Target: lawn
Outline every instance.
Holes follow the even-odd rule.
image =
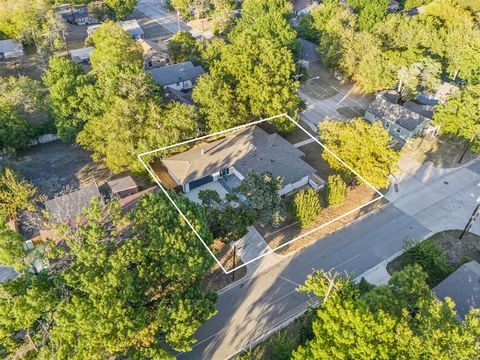
[[[445,278],[465,263],[474,260],[480,263],[480,236],[470,233],[465,234],[463,238],[459,239],[461,232],[460,230],[450,230],[438,233],[423,241],[431,241],[440,250],[441,256],[441,260],[445,260],[448,266],[448,271],[442,274],[444,276],[433,276],[432,269],[423,269],[430,273],[428,282],[431,287],[435,286]],[[406,252],[387,264],[387,271],[391,274],[401,270],[406,266],[415,262],[407,252]]]

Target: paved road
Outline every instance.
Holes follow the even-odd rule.
[[[462,218],[467,219],[475,204],[469,193],[478,190],[477,184],[480,177],[480,163],[476,163],[467,169],[445,172],[422,168],[417,177],[412,175],[405,179],[404,197],[396,199],[381,210],[327,238],[320,240],[291,257],[285,257],[284,261],[262,274],[220,294],[217,305],[218,313],[199,330],[196,336],[199,341],[194,347],[192,352],[180,354],[178,359],[225,359],[236,353],[262,334],[300,311],[308,305],[309,300],[307,296],[298,294],[295,290],[314,269],[322,268],[361,274],[401,250],[405,238],[422,238],[431,232],[430,227],[438,229],[440,223],[445,229],[450,227],[449,218],[444,216],[430,218],[431,223],[427,224],[425,214],[442,212],[452,199],[456,199],[454,206],[451,210],[455,214],[452,226],[458,227]],[[430,182],[442,193],[441,199],[435,195],[431,196],[425,190]],[[419,218],[426,226],[417,221],[416,217],[420,212],[425,215]],[[414,211],[420,203],[427,203],[418,211]],[[409,198],[412,208],[405,202],[403,198]],[[479,230],[480,226],[476,223],[475,230]],[[438,189],[440,183],[446,186]],[[407,185],[410,179],[415,180]],[[412,211],[414,216],[407,215]],[[442,182],[447,181],[449,186]]]

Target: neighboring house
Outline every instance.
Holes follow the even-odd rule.
[[[123,28],[123,30],[130,34],[134,40],[139,40],[143,38],[144,37],[144,33],[143,31],[136,20],[129,20],[125,21],[121,21],[117,22],[118,25]],[[98,25],[92,25],[87,28],[87,32],[88,36],[91,36],[95,30],[96,30],[102,25],[96,24]]]
[[[426,105],[435,106],[440,103],[440,104],[444,104],[449,98],[456,95],[460,90],[456,85],[445,82],[443,82],[434,93],[430,93],[422,92],[416,97],[416,101],[422,104]]]
[[[157,84],[177,90],[189,90],[193,88],[195,82],[200,75],[204,74],[204,69],[200,66],[194,66],[192,62],[188,61],[188,62],[170,65],[148,71],[152,76]]]
[[[149,188],[140,192],[127,196],[118,200],[120,206],[123,210],[128,212],[133,210],[136,206],[140,198],[144,195],[148,193],[150,193],[154,194],[158,192],[159,188],[158,186],[154,186],[154,187]]]
[[[168,47],[164,44],[158,44],[150,40],[140,39],[139,42],[143,49],[144,67],[145,70],[150,70],[171,64],[168,53]]]
[[[408,17],[413,17],[424,13],[426,9],[426,7],[424,6],[419,6],[421,7],[412,8],[408,10],[406,10],[406,13]]]
[[[57,7],[56,10],[57,14],[62,21],[72,24],[81,25],[87,25],[92,24],[97,22],[95,18],[89,14],[88,5],[75,5],[65,4]]]
[[[109,188],[109,191],[111,195],[118,198],[123,198],[135,194],[139,192],[138,186],[131,176],[128,176],[117,179],[108,181],[107,184]]]
[[[319,2],[317,1],[311,1],[309,5],[308,3],[303,1],[299,3],[294,5],[295,9],[294,10],[297,16],[302,16],[310,14],[310,13],[313,9],[319,5]],[[302,8],[299,7],[302,6],[306,6]]]
[[[6,40],[0,40],[0,60],[8,60],[23,57],[24,55],[23,45],[19,42],[14,40],[8,39]]]
[[[93,47],[87,47],[85,48],[75,49],[70,51],[70,55],[73,61],[78,64],[82,63],[85,64],[89,64],[90,62],[90,56],[94,49]]]
[[[382,93],[366,108],[365,119],[371,123],[380,121],[393,137],[406,141],[410,140],[411,138],[424,135],[427,131],[431,129],[430,124],[433,111],[433,107],[419,104],[409,101],[402,105],[398,104],[398,96],[391,93]]]
[[[398,12],[400,9],[400,4],[399,2],[395,0],[391,0],[387,5],[387,12],[392,13]]]
[[[185,193],[205,184],[227,177],[234,176],[237,184],[247,176],[248,172],[252,170],[256,173],[269,172],[275,177],[280,177],[283,181],[283,187],[278,193],[282,195],[308,184],[317,189],[323,185],[323,181],[315,173],[315,169],[302,160],[303,153],[283,138],[277,134],[268,134],[256,125],[240,131],[221,139],[196,146],[188,150],[162,160],[164,166],[174,181],[183,188]]]
[[[165,87],[164,93],[163,97],[165,101],[169,103],[174,102],[179,102],[188,105],[194,105],[193,100],[192,102],[190,94],[177,90],[174,89],[170,87]]]
[[[434,288],[433,291],[439,299],[443,300],[446,296],[450,298],[456,303],[455,309],[457,313],[457,317],[462,321],[472,308],[480,308],[480,264],[474,260],[463,265],[454,272]]]

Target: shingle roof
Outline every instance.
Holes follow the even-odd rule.
[[[111,190],[114,194],[124,191],[133,189],[137,187],[136,183],[131,176],[126,176],[121,178],[108,181],[107,183]]]
[[[202,66],[194,66],[192,62],[187,62],[165,66],[155,69],[149,70],[148,73],[150,73],[154,79],[156,83],[164,86],[172,84],[178,82],[196,79],[196,78],[204,73]]]
[[[132,35],[133,37],[138,36],[142,36],[144,33],[137,21],[138,20],[129,20],[125,21],[119,21],[118,23],[123,29],[125,31]]]
[[[472,261],[463,265],[454,272],[434,288],[433,290],[437,297],[442,300],[446,297],[450,297],[456,304],[455,309],[459,318],[463,319],[465,315],[469,313],[471,308],[480,308],[480,265],[477,261]]]
[[[81,61],[85,60],[90,59],[90,56],[94,49],[93,47],[84,47],[86,48],[74,49],[70,51],[70,52],[72,60],[76,61],[76,58],[80,59]]]
[[[102,198],[97,185],[93,185],[70,193],[65,195],[59,196],[45,202],[45,208],[55,219],[64,220],[69,220],[74,219],[83,212],[84,208],[88,206],[93,198],[96,197],[101,200]]]
[[[233,167],[245,177],[250,170],[260,173],[266,171],[270,172],[274,177],[282,177],[285,185],[299,180],[308,175],[315,173],[314,169],[300,158],[304,154],[283,138],[277,134],[268,134],[256,125],[216,141],[205,143],[163,160],[164,165],[177,180],[182,184],[210,175],[228,167]]]
[[[23,51],[23,47],[21,43],[17,41],[9,39],[5,40],[0,40],[0,52],[5,53],[15,51]]]
[[[429,119],[413,111],[407,107],[396,104],[389,101],[384,95],[378,97],[365,109],[377,117],[399,125],[413,132],[418,126],[427,121],[429,121]]]

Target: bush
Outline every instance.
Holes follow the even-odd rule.
[[[405,242],[405,248],[406,250],[403,256],[405,260],[403,265],[419,264],[428,275],[428,282],[430,286],[434,286],[447,277],[453,270],[449,263],[446,260],[444,251],[430,238],[423,241],[408,239]]]
[[[293,210],[294,214],[299,222],[302,229],[307,227],[313,224],[316,220],[322,208],[319,197],[316,191],[311,188],[300,191],[296,194],[293,203]]]
[[[325,202],[327,206],[338,206],[342,204],[345,200],[347,193],[347,187],[340,175],[332,175],[329,176],[325,185],[324,194]]]

